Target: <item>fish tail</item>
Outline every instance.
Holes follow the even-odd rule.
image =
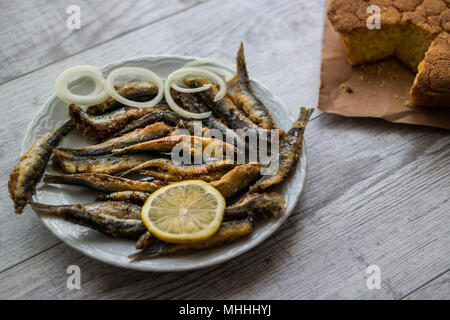
[[[248,72],[247,70],[245,57],[244,50],[244,44],[241,42],[237,55],[236,60],[237,71],[238,79],[238,85],[240,81],[244,81],[248,82],[249,80]]]
[[[151,259],[157,257],[161,255],[161,252],[159,252],[147,249],[148,250],[140,251],[138,252],[130,255],[127,257],[131,260],[128,262],[132,263],[139,262],[139,261]]]
[[[300,125],[305,126],[307,124],[311,117],[314,112],[314,108],[309,108],[301,107],[299,116],[297,121]]]

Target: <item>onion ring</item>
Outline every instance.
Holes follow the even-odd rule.
[[[192,93],[201,92],[209,89],[210,87],[211,89],[211,84],[203,85],[202,87],[194,88],[187,88],[181,87],[175,82],[171,84],[172,89],[173,89],[179,92],[186,93]]]
[[[55,95],[66,103],[74,103],[80,105],[89,106],[97,104],[108,98],[108,94],[105,90],[105,82],[102,72],[95,67],[87,65],[82,65],[76,66],[67,69],[60,74],[55,83]],[[72,93],[69,89],[68,86],[70,78],[74,76],[86,76],[94,80],[95,84],[95,88],[93,92],[87,95],[80,95]]]
[[[200,119],[208,118],[211,114],[211,112],[197,113],[193,113],[185,110],[177,105],[173,98],[172,98],[170,90],[173,84],[180,80],[187,75],[199,75],[204,77],[215,82],[219,85],[220,89],[218,93],[215,97],[214,101],[217,101],[223,98],[226,94],[226,86],[224,81],[217,75],[213,73],[200,68],[181,68],[171,73],[168,77],[165,83],[164,88],[164,94],[166,101],[173,111],[187,118]],[[205,91],[204,87],[201,87],[202,91]]]
[[[159,76],[155,73],[147,69],[135,67],[124,67],[112,71],[108,76],[106,80],[105,87],[106,92],[113,98],[117,101],[123,104],[128,106],[139,107],[152,107],[158,104],[163,99],[164,91],[164,86],[163,82]],[[158,89],[158,93],[156,97],[149,101],[145,102],[139,102],[127,99],[122,96],[118,94],[114,86],[114,80],[119,76],[124,74],[134,74],[148,78],[157,85]]]

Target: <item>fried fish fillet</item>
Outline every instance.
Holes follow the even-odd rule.
[[[169,108],[169,106],[164,103],[162,103],[155,107],[149,112],[141,117],[137,119],[132,121],[119,130],[112,134],[111,137],[118,137],[133,131],[137,129],[143,128],[147,126],[158,122],[162,122],[170,126],[176,126],[179,122],[181,120],[181,116],[176,113]]]
[[[112,174],[116,174],[128,170],[148,161],[154,157],[147,155],[140,154],[126,155],[114,155],[108,154],[96,156],[76,156],[55,148],[52,160],[58,166],[66,173],[91,173]]]
[[[281,195],[277,193],[273,192],[259,194],[255,193],[248,193],[243,197],[236,203],[226,208],[224,219],[236,219],[243,218],[250,215],[258,215],[263,217],[267,219],[268,218],[277,216],[280,211],[284,208],[285,202]]]
[[[119,130],[132,121],[139,118],[152,111],[152,108],[122,107],[111,112],[95,116],[89,115],[78,106],[72,103],[69,107],[69,115],[73,124],[84,136],[89,137],[95,140],[103,140],[109,138],[111,134]]]
[[[255,94],[250,81],[245,60],[243,43],[241,43],[236,60],[238,78],[237,76],[236,94],[232,96],[237,105],[243,109],[245,113],[252,122],[265,129],[271,130],[272,129],[279,129],[279,128],[269,110]]]
[[[111,193],[111,192],[122,191],[137,191],[152,192],[157,190],[163,185],[158,181],[148,182],[136,181],[119,177],[104,174],[90,173],[81,173],[79,174],[48,174],[44,176],[44,182],[54,184],[78,185],[83,186],[100,191]]]
[[[152,193],[140,191],[117,191],[119,192],[115,192],[105,195],[97,196],[95,200],[98,201],[121,201],[130,202],[139,205],[143,205],[148,198],[151,194]]]
[[[153,83],[145,81],[136,82],[120,84],[114,86],[118,94],[127,99],[141,102],[148,101],[152,99],[156,96],[158,92],[158,88]],[[96,105],[91,106],[87,108],[86,113],[90,115],[99,115],[104,113],[109,112],[124,106],[124,105],[119,102],[112,97],[108,97],[106,100]]]
[[[264,176],[253,185],[250,189],[251,192],[261,192],[271,187],[280,183],[294,171],[301,152],[303,135],[307,124],[314,110],[305,108],[302,107],[300,113],[298,120],[295,121],[292,128],[288,132],[281,143],[279,155],[279,168],[277,174],[270,176]]]
[[[251,217],[244,220],[224,222],[216,233],[212,237],[200,242],[188,244],[171,244],[160,241],[152,243],[148,249],[129,256],[132,262],[154,258],[159,256],[163,256],[192,251],[211,248],[220,246],[224,244],[232,242],[251,233],[253,229],[253,223]]]
[[[8,184],[8,188],[10,196],[14,203],[15,213],[22,213],[24,208],[31,199],[37,183],[43,175],[52,152],[52,148],[58,144],[64,136],[68,134],[73,128],[73,124],[69,121],[57,129],[48,133],[35,142],[32,147],[28,150],[26,154],[22,156],[18,164],[14,166]]]
[[[74,223],[92,228],[108,235],[120,237],[137,237],[145,233],[147,229],[142,222],[140,218],[141,207],[127,202],[111,201],[105,202],[98,202],[87,204],[63,205],[49,205],[38,203],[30,203],[33,209],[42,214],[55,215]]]
[[[223,195],[225,199],[229,199],[237,195],[247,189],[255,182],[260,175],[260,165],[257,163],[250,163],[237,166],[226,174],[219,180],[209,183],[218,190]]]
[[[115,154],[121,154],[145,152],[151,152],[168,153],[172,152],[173,148],[180,144],[182,150],[186,149],[189,150],[192,154],[203,153],[206,147],[211,151],[211,157],[221,157],[226,153],[234,155],[236,151],[235,147],[220,140],[212,138],[201,137],[185,135],[173,135],[149,141],[123,148],[119,149],[115,149],[111,151]],[[216,155],[217,149],[221,154]]]

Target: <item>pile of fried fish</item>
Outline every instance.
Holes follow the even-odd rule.
[[[258,216],[269,218],[277,215],[284,208],[284,201],[281,195],[269,190],[279,184],[295,170],[301,152],[303,133],[314,109],[301,108],[299,117],[288,132],[279,131],[279,170],[272,175],[261,175],[261,166],[257,163],[238,164],[230,159],[209,162],[198,165],[177,165],[167,156],[177,144],[188,138],[204,147],[220,143],[226,148],[232,147],[227,142],[193,134],[193,120],[184,118],[170,109],[164,101],[152,108],[140,108],[126,106],[109,97],[101,103],[84,109],[74,104],[69,105],[70,120],[37,140],[13,169],[8,185],[10,196],[14,203],[16,213],[21,213],[28,203],[39,213],[57,216],[68,221],[95,229],[110,236],[135,239],[138,252],[130,256],[131,262],[166,255],[213,247],[228,243],[251,233],[253,229],[253,217]],[[218,231],[207,240],[191,244],[171,244],[158,240],[149,233],[140,218],[141,207],[151,193],[165,185],[175,182],[192,179],[206,181],[222,193],[227,202],[223,223]],[[225,136],[235,134],[235,129],[259,131],[268,131],[279,128],[268,109],[254,93],[248,75],[242,43],[237,54],[237,75],[229,85],[234,88],[233,93],[229,89],[226,96],[218,102],[213,100],[219,88],[204,78],[190,78],[183,81],[191,89],[211,83],[209,90],[195,93],[172,92],[174,99],[187,111],[199,113],[212,111],[212,116],[201,120],[204,130],[217,129]],[[77,185],[103,192],[92,203],[68,205],[50,205],[33,202],[31,197],[43,175],[44,183]],[[115,86],[118,93],[128,99],[147,101],[156,95],[158,89],[150,82],[140,81]],[[57,148],[60,141],[74,128],[91,140],[96,140],[96,144],[79,148]],[[44,175],[47,165],[51,157],[53,162],[63,173]],[[178,134],[180,127],[189,131],[192,135]]]

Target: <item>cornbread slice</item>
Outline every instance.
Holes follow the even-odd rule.
[[[412,101],[415,106],[450,106],[450,98],[442,92],[447,92],[450,82],[448,78],[450,71],[448,63],[436,63],[440,58],[435,57],[436,53],[443,54],[445,46],[440,39],[432,52],[430,46],[439,35],[450,31],[450,0],[332,0],[328,8],[328,17],[334,28],[340,35],[348,61],[353,66],[373,62],[390,57],[395,57],[414,72],[417,72],[419,64],[426,66],[420,69],[414,87]],[[376,5],[380,8],[381,24],[381,29],[374,29],[370,30],[367,26],[367,20],[371,14],[366,11],[370,5]],[[429,48],[431,54],[423,60]],[[435,77],[439,74],[439,82]]]
[[[446,32],[443,32],[433,41],[431,46],[426,54],[424,59],[419,65],[419,71],[416,77],[413,85],[411,89],[411,101],[413,105],[435,107],[448,107],[450,99],[450,34]]]

